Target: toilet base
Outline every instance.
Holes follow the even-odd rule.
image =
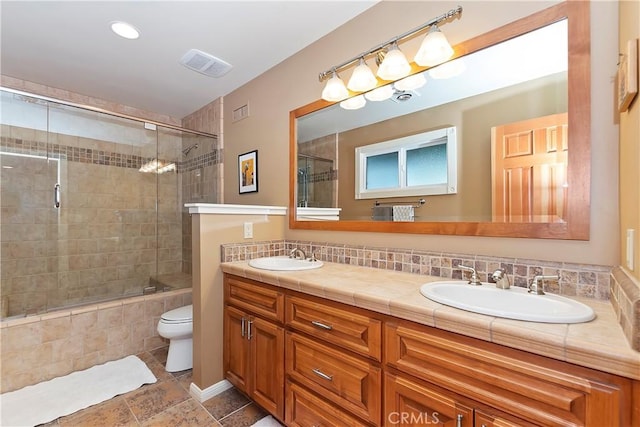
[[[177,372],[193,368],[193,360],[192,355],[193,351],[192,346],[192,337],[181,339],[171,339],[170,342],[166,365],[164,369],[168,372]]]

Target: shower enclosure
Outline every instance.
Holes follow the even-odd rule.
[[[46,312],[54,309],[164,290],[167,285],[166,277],[174,277],[169,286],[190,286],[190,250],[183,235],[184,203],[191,201],[213,201],[202,196],[203,176],[219,148],[216,136],[113,114],[7,89],[1,89],[0,171],[1,240],[0,279],[0,298],[2,302],[2,318]]]
[[[336,172],[333,160],[320,157],[303,154],[298,154],[297,207],[316,207],[325,208],[336,207],[336,199],[337,189]]]

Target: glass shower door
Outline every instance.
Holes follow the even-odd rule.
[[[48,305],[48,295],[56,290],[58,261],[57,220],[59,210],[55,206],[56,198],[59,194],[60,162],[52,154],[47,130],[48,116],[48,103],[33,98],[1,91],[2,127],[0,139],[0,204],[1,208],[0,225],[1,229],[0,292],[2,307],[2,318],[17,316],[45,311]]]

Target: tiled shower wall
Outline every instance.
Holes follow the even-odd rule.
[[[2,164],[13,168],[2,168],[2,290],[3,316],[37,312],[51,308],[140,293],[153,275],[180,272],[182,268],[181,225],[178,173],[157,174],[138,172],[139,167],[151,158],[176,158],[181,144],[179,135],[168,131],[163,135],[165,148],[157,153],[155,136],[136,147],[128,145],[3,125],[1,130],[0,149],[4,152],[53,158],[59,161],[2,155]],[[61,209],[53,209],[53,186],[57,179],[58,167],[62,189]]]
[[[182,191],[182,252],[183,256],[182,271],[188,274],[192,273],[192,252],[191,245],[192,241],[191,218],[184,206],[185,203],[222,203],[223,187],[223,175],[222,171],[223,157],[222,112],[223,100],[220,98],[182,119],[183,128],[218,135],[216,140],[191,135],[183,140],[183,150],[195,144],[199,145],[183,157],[183,165],[181,169]]]

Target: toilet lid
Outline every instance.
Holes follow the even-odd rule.
[[[171,310],[163,314],[162,314],[161,318],[163,321],[176,323],[185,322],[191,322],[193,319],[193,305],[188,305],[175,309]]]

